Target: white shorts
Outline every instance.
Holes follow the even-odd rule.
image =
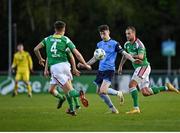
[[[72,80],[73,79],[72,77],[70,64],[67,62],[61,62],[63,63],[59,63],[51,66],[50,69],[51,75],[51,79],[50,84],[59,84],[60,86],[64,86],[64,85],[68,80]]]
[[[138,83],[139,89],[141,89],[145,87],[149,87],[150,81],[149,82],[149,77],[151,70],[151,68],[149,64],[148,66],[144,66],[136,68],[134,73],[132,77],[132,80],[134,80]]]

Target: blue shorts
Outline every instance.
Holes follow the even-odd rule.
[[[108,70],[104,71],[98,71],[97,76],[96,74],[96,79],[94,81],[95,84],[99,86],[102,84],[103,80],[106,80],[110,82],[112,81],[112,78],[114,74],[114,70]]]

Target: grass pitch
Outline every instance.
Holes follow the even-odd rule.
[[[97,94],[87,94],[87,98],[88,98],[91,105],[87,108],[82,107],[77,113],[79,114],[76,116],[71,116],[66,114],[65,111],[68,106],[66,102],[60,110],[56,109],[56,104],[57,100],[49,94],[34,94],[32,99],[28,98],[26,94],[19,94],[17,97],[13,98],[9,95],[5,96],[0,96],[0,131],[180,131],[180,95],[173,93],[163,93],[148,97],[144,97],[140,94],[139,100],[142,113],[134,115],[128,115],[124,113],[132,107],[132,103],[130,95],[125,95],[125,105],[120,106],[116,97],[111,96],[112,100],[114,104],[119,110],[120,114],[103,114],[108,110],[105,104],[100,99]]]

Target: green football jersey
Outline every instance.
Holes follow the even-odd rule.
[[[67,57],[69,62],[70,62],[70,57],[71,59],[72,54],[71,50],[68,48],[66,50]]]
[[[64,62],[68,62],[67,52],[66,49],[68,48],[72,51],[75,47],[75,46],[69,38],[65,36],[57,35],[51,35],[47,37],[42,40],[41,44],[46,47],[46,52],[48,60],[48,66],[49,66],[59,63]]]
[[[144,54],[144,57],[141,64],[137,64],[133,63],[132,64],[135,69],[138,67],[145,66],[147,66],[151,64],[147,61],[146,50],[144,45],[139,39],[135,39],[137,40],[132,44],[128,41],[124,44],[124,48],[126,51],[127,52],[132,55]]]

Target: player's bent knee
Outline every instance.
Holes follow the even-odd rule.
[[[132,88],[137,86],[137,82],[135,80],[131,80],[129,84],[129,88]]]
[[[102,94],[107,94],[107,88],[100,87],[102,88],[99,89],[99,93]]]
[[[52,93],[52,90],[50,88],[49,93],[53,94]]]
[[[50,88],[49,91],[49,93],[54,94],[54,88]]]
[[[102,90],[102,92],[100,89],[99,94],[107,94],[107,92]]]
[[[107,90],[105,89],[100,88],[99,90],[99,94],[107,94]]]

